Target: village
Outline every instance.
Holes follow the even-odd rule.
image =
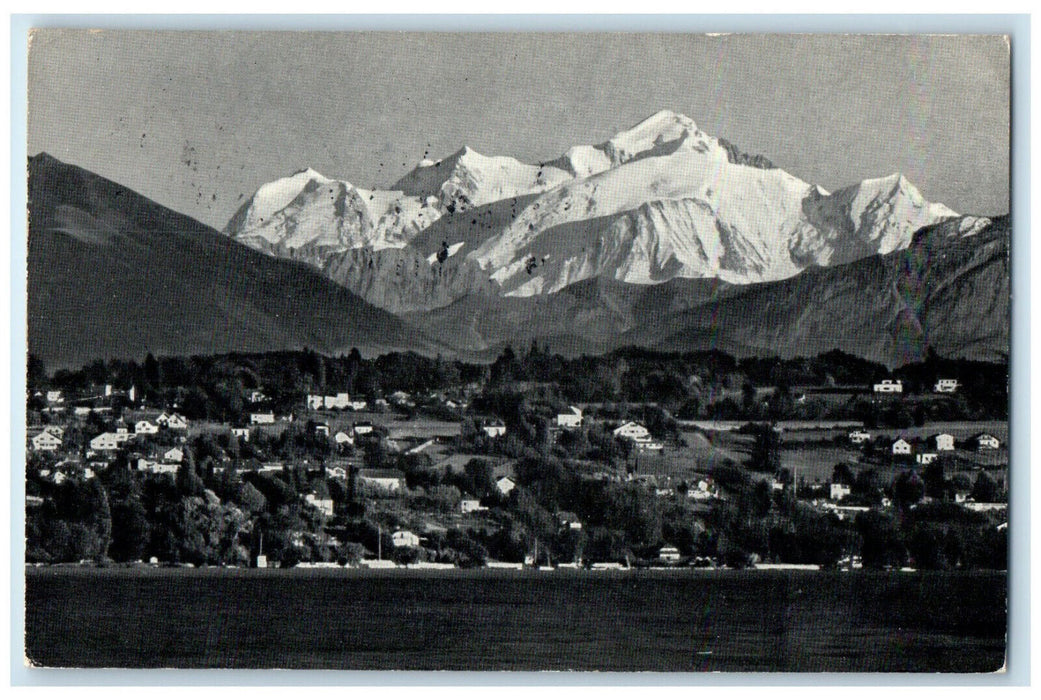
[[[882,415],[904,400],[920,405],[956,399],[964,386],[957,376],[940,376],[912,391],[894,377],[860,385],[738,387],[724,398],[742,404],[748,418],[677,417],[660,402],[608,401],[565,402],[546,385],[514,377],[457,378],[436,390],[357,394],[326,379],[320,391],[291,392],[284,387],[240,387],[235,420],[204,415],[186,394],[108,383],[67,390],[39,386],[29,397],[30,422],[27,439],[27,556],[33,563],[114,562],[143,565],[266,567],[616,569],[698,567],[906,568],[1001,567],[1007,515],[1008,475],[1007,422],[1000,420],[912,420],[893,425],[848,418],[776,418],[767,405],[782,393],[796,409],[820,392],[833,400],[870,402]]]

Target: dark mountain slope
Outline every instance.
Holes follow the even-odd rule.
[[[716,279],[673,280],[657,285],[634,285],[600,277],[575,283],[554,294],[528,297],[496,297],[489,295],[469,295],[443,308],[403,315],[405,319],[439,338],[449,338],[462,350],[493,357],[507,344],[525,348],[533,340],[548,344],[553,352],[571,355],[604,353],[618,347],[625,333],[637,326],[649,322],[665,324],[671,315],[732,293],[738,288]]]
[[[434,352],[445,349],[397,318],[373,306],[304,264],[272,258],[235,242],[196,221],[165,208],[128,189],[42,153],[29,161],[28,322],[29,350],[51,366],[74,366],[96,358],[140,357],[149,352],[174,355],[302,348],[334,353],[356,347],[368,353],[394,349]]]
[[[811,269],[791,279],[747,287],[740,292],[681,313],[662,324],[643,324],[626,335],[628,340],[660,349],[683,350],[714,347],[741,355],[810,356],[836,348],[875,361],[895,366],[922,359],[930,346],[943,356],[983,360],[1000,360],[1007,356],[1010,340],[1009,217],[996,217],[990,224],[969,236],[959,232],[960,219],[920,229],[908,250],[867,258],[841,266]]]
[[[466,351],[493,356],[507,343],[524,348],[534,339],[564,354],[600,353],[628,345],[675,351],[721,350],[739,356],[810,356],[836,349],[894,366],[921,359],[929,346],[944,356],[1000,361],[1009,348],[1009,218],[999,216],[989,223],[966,216],[919,230],[908,249],[827,268],[814,267],[788,280],[744,286],[727,284],[713,279],[674,279],[659,285],[633,285],[602,278],[575,283],[552,295],[526,297],[467,296],[443,308],[404,315],[408,321]]]

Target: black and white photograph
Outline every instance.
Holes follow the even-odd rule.
[[[24,443],[24,561],[11,562],[24,588],[24,664],[31,669],[191,669],[380,671],[769,672],[1004,674],[1008,663],[1010,500],[1018,483],[1010,456],[1011,270],[1011,198],[1012,37],[995,33],[754,33],[559,31],[309,31],[95,29],[39,27],[26,32],[27,166],[27,247],[25,364]]]

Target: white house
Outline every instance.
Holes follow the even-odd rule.
[[[374,428],[371,422],[366,421],[364,422],[359,422],[354,425],[353,428],[355,435],[363,435],[372,433]]]
[[[999,441],[995,436],[984,433],[976,437],[976,440],[979,450],[997,449],[1001,446]]]
[[[460,510],[462,514],[465,514],[484,511],[487,510],[487,507],[482,506],[479,499],[473,498],[465,498],[460,501]]]
[[[334,506],[333,499],[329,497],[325,497],[323,498],[312,492],[307,494],[305,497],[305,502],[318,510],[325,515],[331,517],[334,513]]]
[[[903,393],[902,380],[897,380],[885,379],[878,383],[874,384],[873,388],[876,393]]]
[[[338,445],[354,445],[354,438],[350,434],[346,432],[341,430],[336,433],[334,437],[334,442]]]
[[[959,381],[956,379],[938,379],[934,386],[934,391],[940,393],[953,393],[959,388]]]
[[[250,422],[255,425],[272,424],[276,421],[273,413],[268,412],[266,413],[252,413],[250,417]]]
[[[400,390],[391,394],[388,398],[393,403],[405,405],[412,405],[411,396],[406,392]]]
[[[923,465],[927,465],[935,461],[939,454],[932,452],[934,453],[922,453],[916,454],[916,463]]]
[[[640,450],[646,450],[655,451],[664,450],[664,445],[660,442],[648,438],[642,440],[638,439],[633,441],[633,444]]]
[[[61,390],[52,390],[46,392],[46,402],[49,404],[63,403],[64,399]]]
[[[855,430],[850,432],[848,437],[850,441],[855,444],[860,444],[870,439],[871,435],[867,432],[862,430]]]
[[[174,447],[163,453],[162,458],[164,462],[168,462],[179,463],[183,460],[184,454],[182,449],[178,447]]]
[[[33,450],[40,451],[54,451],[61,447],[62,440],[50,432],[44,431],[30,439]]]
[[[182,430],[187,429],[188,425],[187,419],[176,413],[174,413],[169,416],[167,423],[167,428],[177,430]]]
[[[138,470],[159,474],[167,473],[171,474],[175,474],[179,468],[179,464],[174,463],[156,462],[140,458],[137,463]]]
[[[420,539],[416,534],[406,530],[397,530],[392,535],[393,547],[418,547],[420,543]]]
[[[324,437],[329,437],[330,433],[330,426],[326,423],[317,423],[314,428],[316,434],[326,436]]]
[[[912,445],[901,437],[892,444],[892,454],[897,455],[897,454],[908,455],[912,454]]]
[[[233,427],[231,430],[231,434],[236,437],[244,441],[248,442],[250,437],[250,433],[249,429],[245,427],[241,427],[237,428]]]
[[[96,451],[115,450],[133,436],[124,429],[118,429],[116,433],[108,432],[103,433],[90,440],[90,448]]]
[[[658,556],[659,560],[673,562],[678,561],[681,557],[679,550],[675,547],[670,545],[665,545],[659,551]]]
[[[503,496],[507,496],[516,486],[516,484],[512,479],[507,476],[503,476],[496,481],[496,488]]]
[[[404,473],[398,470],[390,469],[367,469],[359,471],[358,476],[359,483],[373,487],[387,493],[396,493],[401,491],[404,487],[405,480]]]
[[[367,407],[367,402],[363,400],[350,401],[348,407],[355,411],[364,411]]]
[[[687,497],[696,500],[707,500],[715,498],[718,496],[713,483],[708,479],[700,479],[697,484],[689,488],[687,492]]]
[[[831,500],[840,500],[851,494],[850,485],[836,482],[832,482],[830,485],[830,496]]]
[[[419,454],[431,447],[437,444],[436,438],[430,438],[406,450],[405,454],[410,455]]]
[[[506,425],[500,421],[494,421],[489,423],[482,425],[483,432],[489,437],[493,438],[503,436],[506,432]]]
[[[255,404],[260,403],[264,401],[268,398],[262,391],[258,390],[253,390],[250,394],[248,399],[249,403]]]
[[[634,422],[628,422],[623,425],[613,430],[612,433],[615,437],[619,437],[635,441],[646,440],[650,437],[649,431],[645,427]]]
[[[342,410],[352,406],[348,392],[339,392],[334,395],[327,395],[307,394],[307,401],[308,408],[313,410],[326,409],[331,409]]]
[[[158,425],[167,428],[170,416],[164,412],[157,416],[154,422]]]
[[[570,412],[557,414],[556,421],[558,427],[575,428],[581,426],[583,418],[582,410],[574,406],[569,406]]]
[[[561,527],[573,530],[582,530],[582,525],[581,521],[577,515],[568,511],[557,512],[556,517]]]
[[[954,435],[943,433],[934,436],[935,443],[937,451],[950,451],[955,449],[955,440]]]
[[[58,438],[59,440],[63,439],[65,430],[61,426],[52,426],[43,427],[43,432],[49,433],[54,436]]]
[[[159,426],[156,425],[146,420],[140,420],[135,425],[135,434],[155,434],[159,432]]]

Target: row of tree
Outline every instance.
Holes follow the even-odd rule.
[[[490,366],[407,353],[393,353],[366,360],[355,350],[338,357],[327,357],[309,350],[212,356],[146,358],[143,362],[128,360],[96,361],[76,371],[60,370],[49,376],[39,359],[29,357],[29,392],[55,387],[73,394],[104,383],[125,389],[132,386],[153,405],[178,405],[189,418],[239,421],[250,410],[249,393],[261,389],[268,398],[266,406],[285,413],[299,407],[305,394],[343,391],[370,400],[401,390],[415,396],[469,387],[532,391],[533,387],[560,404],[575,403],[631,402],[656,404],[683,418],[858,418],[870,424],[902,426],[929,419],[1007,418],[1008,365],[941,358],[930,352],[925,361],[893,370],[835,351],[812,358],[735,358],[719,352],[660,353],[637,349],[620,350],[606,355],[566,358],[534,345],[522,356],[508,346]],[[836,405],[814,401],[796,401],[794,386],[866,386],[886,376],[903,379],[906,391],[929,391],[938,377],[958,378],[962,385],[954,396],[915,403],[891,403],[884,406],[869,400]],[[774,387],[768,397],[758,397],[756,387]]]

